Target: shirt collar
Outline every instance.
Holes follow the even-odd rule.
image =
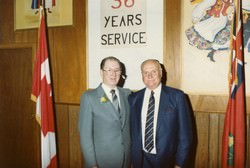
[[[153,89],[155,90],[151,90],[148,88],[146,88],[146,92],[152,93],[151,92],[151,91],[155,92],[153,93],[159,95],[161,91],[162,85],[161,83],[160,83],[157,88]]]
[[[118,94],[118,88],[117,87],[111,89],[110,87],[103,83],[101,84],[103,85],[101,85],[106,94],[110,94],[110,91],[113,89],[115,90],[116,94]]]

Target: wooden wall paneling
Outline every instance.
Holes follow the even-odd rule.
[[[85,32],[86,28],[85,9],[85,1],[76,0],[73,4],[73,20],[74,22],[72,26],[68,26],[55,28],[50,28],[49,32],[49,36],[51,57],[51,61],[53,76],[55,99],[56,103],[79,103],[81,94],[86,88],[86,41]]]
[[[15,7],[15,0],[1,0],[0,11],[0,21],[1,26],[0,27],[0,44],[5,44],[22,43],[35,43],[37,40],[37,27],[36,29],[20,30],[15,31],[14,29],[15,19],[14,13]]]
[[[1,0],[0,3],[0,23],[0,44],[9,44],[14,42],[14,30],[13,32],[14,26],[14,0]]]
[[[194,95],[190,94],[189,96],[190,102],[191,100],[192,107],[194,111],[207,112],[222,113],[223,115],[226,111],[227,106],[228,102],[228,95]],[[246,98],[246,110],[247,114],[250,114],[250,98],[248,95]]]
[[[38,35],[38,28],[32,28],[34,29],[22,30],[15,30],[14,34],[15,36],[15,43],[33,43],[37,45]],[[13,29],[15,28],[10,28]]]
[[[197,124],[197,131],[198,141],[196,154],[195,167],[199,168],[200,167],[206,167],[208,166],[209,152],[208,146],[209,142],[209,113],[205,113],[195,112],[196,126]]]
[[[228,101],[228,96],[210,95],[189,95],[190,100],[194,111],[207,112],[225,113]]]
[[[208,157],[209,155],[208,163],[209,161],[208,167],[214,168],[218,167],[218,160],[220,156],[219,155],[219,149],[218,147],[220,142],[219,127],[219,114],[215,113],[211,113],[209,116],[209,130],[208,134],[209,138],[209,143],[208,145],[209,153]]]
[[[180,88],[181,76],[181,67],[180,36],[180,31],[181,25],[180,27],[181,21],[181,0],[174,0],[176,1],[166,0],[168,1],[164,1],[165,12],[164,27],[165,38],[164,43],[164,63],[167,73],[167,85],[175,87]]]
[[[40,167],[40,147],[39,143],[40,139],[40,130],[35,118],[35,103],[30,100],[32,80],[32,46],[27,47],[15,46],[13,45],[5,48],[0,46],[0,112],[0,134],[1,132],[0,141],[0,167],[23,167],[27,168]]]
[[[78,127],[78,117],[80,106],[74,105],[69,105],[69,131],[70,147],[69,145],[70,151],[70,167],[73,168],[79,168],[83,167],[84,163],[80,146],[80,139]]]
[[[246,98],[246,110],[247,114],[250,114],[250,95],[247,95]]]
[[[221,113],[219,115],[219,128],[218,126],[219,132],[219,138],[220,138],[218,146],[219,152],[218,166],[219,168],[221,167],[221,163],[222,149],[222,138],[223,134],[224,122],[225,115]]]
[[[69,152],[70,149],[69,148],[70,144],[69,139],[69,118],[68,105],[66,104],[55,104],[55,111],[56,129],[57,146],[57,150],[58,162],[60,168],[69,168],[70,159]]]

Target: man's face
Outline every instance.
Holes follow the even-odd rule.
[[[142,75],[143,81],[147,88],[150,88],[148,89],[153,90],[158,87],[159,83],[160,85],[162,75],[160,65],[157,63],[153,61],[149,61],[145,63],[144,64],[142,67]]]
[[[118,62],[114,60],[107,60],[105,63],[103,68],[100,73],[101,73],[101,76],[104,84],[105,84],[111,88],[117,87],[116,86],[118,83],[120,78],[121,72],[120,66]]]

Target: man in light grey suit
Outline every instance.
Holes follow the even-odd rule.
[[[129,168],[131,164],[131,152],[130,125],[129,107],[128,100],[128,95],[130,94],[130,90],[122,88],[117,86],[121,75],[121,63],[116,57],[107,57],[102,60],[100,67],[100,72],[102,79],[102,83],[95,89],[85,92],[81,97],[79,119],[80,143],[84,158],[86,168]]]

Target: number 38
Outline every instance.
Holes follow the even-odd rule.
[[[115,0],[113,0],[117,2],[115,4],[111,6],[113,9],[117,9],[121,7],[122,3],[122,1],[124,1],[125,8],[126,6],[128,8],[133,6],[134,4],[134,0]]]

